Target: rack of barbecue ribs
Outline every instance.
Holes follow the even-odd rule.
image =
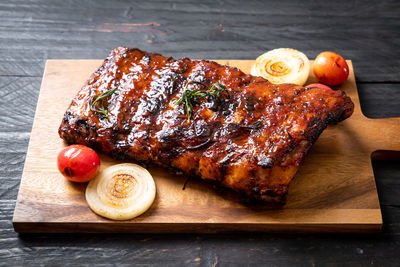
[[[117,159],[127,159],[146,164],[154,164],[183,173],[189,177],[198,177],[245,194],[248,198],[271,202],[284,203],[289,184],[302,163],[309,149],[328,124],[334,124],[351,116],[354,106],[351,100],[343,91],[320,88],[306,88],[291,84],[271,84],[265,79],[246,74],[236,68],[222,65],[206,60],[175,59],[133,48],[120,47],[113,50],[103,63],[76,95],[65,114],[59,129],[59,134],[66,142],[86,145]]]

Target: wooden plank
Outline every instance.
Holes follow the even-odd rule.
[[[361,107],[364,115],[370,118],[398,117],[400,117],[400,107],[399,103],[400,95],[400,85],[396,85],[389,83],[358,83],[358,89],[360,97]],[[392,89],[397,86],[397,91]]]
[[[15,136],[24,131],[31,129],[37,101],[39,93],[40,81],[40,77],[0,77],[0,88],[1,92],[0,103],[0,107],[8,107],[12,103],[12,107],[20,107],[18,108],[0,108],[0,124],[1,134],[10,133]],[[0,134],[0,141],[2,137]]]
[[[306,2],[282,1],[246,1],[245,6],[239,1],[160,1],[81,1],[67,0],[45,1],[5,0],[0,3],[1,21],[0,34],[1,42],[0,83],[16,76],[37,76],[40,82],[46,58],[103,58],[109,50],[122,44],[177,57],[188,56],[195,58],[254,58],[265,50],[281,45],[304,49],[310,59],[323,49],[334,50],[353,60],[358,81],[400,81],[398,66],[399,55],[392,52],[399,50],[399,15],[400,1],[394,0],[356,2],[352,1],[310,1]],[[334,266],[383,266],[394,265],[400,253],[400,214],[398,190],[400,184],[399,161],[384,161],[374,162],[374,167],[384,223],[382,234],[365,236],[353,235],[279,235],[263,233],[188,235],[114,234],[110,235],[88,234],[75,234],[19,235],[14,232],[11,222],[17,191],[11,184],[16,178],[20,180],[34,113],[21,116],[25,123],[17,125],[18,135],[13,134],[14,125],[10,124],[0,128],[0,182],[5,185],[0,191],[5,196],[0,199],[0,266],[30,266],[53,265],[58,263],[87,266],[123,265],[204,266],[307,266],[311,265]],[[373,91],[380,95],[369,95],[370,99],[363,98],[360,91],[361,102],[368,101],[363,107],[367,116],[377,117],[394,116],[393,108],[386,104],[399,99],[396,94],[400,86],[395,83],[358,85],[360,90]],[[147,32],[130,33],[124,32],[78,32],[73,29],[79,25],[100,26],[105,22],[122,23],[145,23],[149,21],[159,22],[175,32],[168,36],[158,35],[152,36]],[[11,101],[1,105],[1,109],[19,113],[21,108],[35,109],[37,99],[33,99],[19,107]],[[10,158],[5,155],[15,153],[19,160],[8,169]],[[225,33],[218,34],[220,20],[225,28]],[[280,28],[292,33],[279,35]],[[31,88],[38,93],[40,83]],[[204,27],[200,34],[196,34],[197,27]],[[28,90],[22,86],[14,89],[22,91]],[[286,22],[289,17],[295,18],[291,23]],[[53,46],[55,37],[60,40]],[[146,39],[151,39],[154,43],[147,43]],[[9,184],[12,192],[6,192]],[[227,17],[235,18],[226,22]],[[270,31],[277,32],[272,37]],[[0,120],[8,120],[3,115]]]
[[[2,20],[0,36],[0,51],[2,58],[0,65],[0,75],[30,75],[41,76],[45,59],[56,58],[103,58],[109,50],[120,45],[135,46],[145,50],[161,53],[166,56],[200,58],[226,58],[253,59],[265,51],[280,47],[293,47],[306,53],[308,57],[313,58],[322,50],[332,50],[341,54],[346,58],[352,58],[357,66],[357,77],[359,81],[385,81],[400,82],[400,58],[393,52],[399,50],[399,44],[395,40],[400,39],[398,12],[400,4],[395,1],[370,1],[361,5],[350,1],[334,2],[313,2],[300,4],[288,1],[247,1],[245,5],[241,2],[229,1],[206,1],[201,4],[194,0],[172,2],[166,1],[104,2],[95,5],[90,1],[77,4],[72,0],[50,2],[43,0],[27,3],[23,1],[2,1],[0,8],[0,16]]]
[[[296,232],[379,232],[382,222],[370,158],[371,152],[377,149],[389,147],[400,150],[400,142],[392,140],[400,128],[399,119],[368,119],[361,114],[352,65],[350,61],[351,74],[349,80],[340,87],[351,96],[356,105],[355,112],[351,118],[335,126],[329,127],[317,141],[290,187],[287,205],[278,209],[269,205],[248,206],[240,202],[237,195],[231,192],[218,193],[210,186],[200,181],[193,181],[185,191],[181,190],[185,178],[172,175],[159,168],[150,168],[157,185],[157,198],[151,209],[141,216],[130,221],[120,222],[110,221],[92,213],[86,204],[84,196],[85,185],[78,185],[69,182],[59,174],[56,168],[56,157],[63,144],[56,131],[64,112],[75,94],[92,72],[100,65],[101,61],[91,60],[52,60],[47,62],[20,188],[13,220],[15,230],[22,232],[172,232],[222,232],[245,231]],[[249,71],[253,61],[243,60],[222,60],[218,62],[238,67],[245,71]],[[102,155],[102,169],[117,162]],[[375,125],[381,127],[379,131],[374,129]],[[386,138],[382,138],[382,126]],[[316,79],[311,77],[309,83]]]
[[[311,261],[321,264],[340,265],[369,265],[372,260],[375,265],[385,265],[385,263],[392,263],[400,251],[399,245],[400,213],[398,208],[392,207],[381,207],[385,220],[384,234],[366,236],[333,234],[328,235],[310,234],[291,235],[262,233],[224,234],[124,234],[24,234],[17,235],[12,229],[11,221],[14,205],[12,201],[6,202],[0,201],[0,236],[2,240],[0,248],[0,255],[3,262],[10,262],[14,266],[34,266],[46,264],[51,265],[60,260],[77,265],[88,265],[92,266],[108,264],[115,265],[129,264],[133,262],[137,264],[161,263],[168,266],[197,264],[210,266],[214,263],[222,265],[234,265],[238,263],[245,263],[251,265],[296,265],[300,262],[306,265]],[[388,164],[380,167],[386,168]]]

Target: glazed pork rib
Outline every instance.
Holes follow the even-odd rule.
[[[59,135],[68,143],[84,144],[118,159],[125,158],[144,163],[151,163],[182,172],[188,176],[196,176],[242,193],[251,198],[271,202],[284,202],[288,186],[312,145],[329,123],[336,123],[349,117],[353,111],[353,102],[344,92],[318,88],[305,88],[291,84],[274,85],[262,78],[249,75],[233,67],[223,66],[211,61],[167,58],[155,53],[149,53],[133,48],[120,47],[113,50],[100,67],[89,79],[73,100],[65,114],[59,129]],[[187,98],[189,91],[204,92],[197,97]]]

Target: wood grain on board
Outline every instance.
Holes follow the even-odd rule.
[[[65,145],[58,135],[57,130],[64,113],[73,97],[96,68],[101,64],[102,60],[48,60],[46,65],[30,141],[13,220],[14,227],[17,232],[144,232],[149,233],[204,232],[264,231],[271,232],[378,232],[382,224],[381,213],[371,163],[371,153],[377,150],[400,150],[400,142],[396,137],[400,127],[400,118],[380,119],[368,119],[361,113],[352,64],[348,61],[351,70],[349,78],[341,87],[355,102],[355,111],[351,118],[334,126],[329,126],[314,145],[302,166],[290,186],[286,205],[281,207],[266,205],[250,205],[242,203],[236,193],[226,190],[222,192],[201,181],[191,181],[183,192],[182,187],[186,177],[173,175],[160,168],[149,168],[157,184],[157,197],[152,207],[145,214],[130,221],[112,221],[96,215],[89,209],[84,196],[85,184],[75,184],[68,181],[58,172],[56,165],[56,157],[61,148]],[[253,62],[249,60],[218,60],[219,63],[237,67],[248,73]],[[115,160],[102,156],[102,168],[115,164]],[[309,82],[315,82],[315,78],[311,76]]]

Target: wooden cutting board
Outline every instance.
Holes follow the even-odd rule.
[[[281,207],[269,205],[251,205],[242,203],[237,194],[226,190],[222,192],[201,181],[190,181],[185,190],[181,190],[186,177],[173,175],[160,168],[150,168],[157,186],[157,197],[151,208],[143,215],[130,221],[112,221],[98,216],[91,211],[86,203],[84,193],[87,184],[78,184],[69,182],[57,171],[56,160],[57,154],[65,145],[59,137],[57,131],[64,113],[72,99],[91,74],[101,64],[103,60],[48,60],[46,65],[28,150],[13,219],[14,230],[18,232],[114,232],[160,233],[195,232],[234,232],[239,231],[258,232],[378,232],[382,225],[381,213],[371,163],[371,153],[377,150],[400,150],[400,118],[380,119],[368,119],[361,113],[352,63],[348,61],[350,68],[350,77],[341,87],[355,102],[355,111],[351,118],[335,126],[329,126],[314,145],[302,166],[290,186],[286,205]],[[222,64],[229,64],[249,73],[253,60],[216,60]],[[101,156],[102,168],[106,167],[117,162],[105,156]],[[308,83],[316,81],[314,77],[310,77]]]

